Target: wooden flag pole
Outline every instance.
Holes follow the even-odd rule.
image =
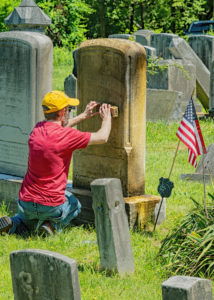
[[[180,143],[180,139],[179,138],[177,146],[173,160],[171,168],[169,174],[168,178],[170,179],[171,174],[174,166],[175,161],[179,147]]]

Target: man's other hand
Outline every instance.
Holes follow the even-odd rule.
[[[98,114],[100,113],[98,112],[94,112],[94,108],[100,104],[95,101],[90,101],[87,105],[83,113],[84,114],[84,118],[87,119],[92,117]]]

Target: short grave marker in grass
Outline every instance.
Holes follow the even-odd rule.
[[[127,273],[133,273],[134,267],[128,223],[127,216],[125,210],[125,205],[122,193],[121,183],[119,179],[115,178],[106,178],[102,179],[97,179],[92,182],[91,186],[93,201],[93,208],[95,215],[95,222],[102,269],[103,268],[112,271],[118,271],[120,275]]]
[[[57,253],[53,252],[35,249],[27,249],[10,253],[10,260],[12,279],[14,296],[14,300],[40,300],[44,299],[67,300],[81,300],[77,266],[76,267],[76,262],[72,259]]]
[[[211,300],[213,299],[212,294],[212,282],[209,280],[204,279],[195,277],[183,276],[175,276],[171,277],[166,281],[162,283],[162,292],[163,300]]]

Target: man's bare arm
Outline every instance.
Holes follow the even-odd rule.
[[[94,108],[97,106],[97,102],[95,101],[91,101],[86,107],[85,111],[77,116],[73,118],[68,120],[68,125],[67,123],[66,127],[72,127],[76,125],[82,121],[86,119],[90,118],[100,113],[98,112],[93,112]]]
[[[102,104],[102,106],[100,108],[99,113],[102,119],[102,123],[101,127],[97,132],[93,133],[91,133],[91,137],[88,145],[99,144],[103,144],[107,142],[110,134],[111,128],[111,113],[110,108],[111,106],[107,104]]]

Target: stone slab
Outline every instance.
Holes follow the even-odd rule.
[[[182,95],[180,92],[157,89],[147,89],[146,115],[147,121],[158,121],[162,120],[167,121],[172,121],[181,120],[182,116]]]
[[[203,177],[203,175],[202,174],[198,174],[194,173],[195,174],[181,174],[180,177],[182,180],[186,180],[199,182],[203,183],[203,182],[205,179],[205,183],[210,184],[211,184],[212,180],[211,181],[210,175],[204,175],[204,179]]]
[[[209,108],[210,86],[210,73],[209,71],[187,42],[184,39],[180,38],[173,38],[169,47],[169,49],[173,56],[177,59],[182,59],[187,60],[193,64],[196,68],[196,76],[197,92],[197,96],[199,99],[204,108],[208,110]]]
[[[138,36],[140,35],[145,37],[147,41],[147,44],[146,45],[150,46],[150,43],[151,35],[155,33],[154,32],[150,30],[142,29],[141,29],[137,31],[133,34],[137,36],[138,34]]]
[[[214,61],[214,36],[206,35],[192,35],[188,37],[188,42],[191,47],[197,55],[202,61],[207,68],[207,69],[211,71],[212,62]]]
[[[178,36],[174,34],[162,33],[158,33],[160,34],[152,34],[150,40],[151,38],[150,45],[151,47],[156,48],[156,53],[158,57],[162,57],[164,59],[169,59],[173,58],[173,54],[170,52],[169,47],[172,40],[178,38]]]
[[[17,211],[17,200],[21,186],[23,178],[19,177],[12,176],[10,175],[0,174],[0,203],[4,203],[9,211],[11,211],[14,213],[18,212]]]
[[[72,74],[71,74],[67,77],[66,78],[64,82],[64,91],[69,97],[73,98],[77,98],[77,78]]]
[[[209,280],[195,277],[183,276],[175,276],[171,277],[166,281],[162,283],[162,292],[163,300],[213,300],[212,293],[212,282]]]
[[[144,48],[146,51],[146,56],[148,57],[149,56],[156,57],[156,49],[152,47],[146,46],[144,46]]]
[[[75,260],[58,253],[43,250],[33,249],[27,249],[10,253],[10,262],[14,296],[14,300],[22,300],[26,299],[33,300],[51,299],[60,300],[81,300],[77,266]]]
[[[78,52],[78,97],[81,101],[77,109],[78,113],[82,112],[88,102],[92,99],[102,103],[105,102],[118,107],[119,111],[119,118],[112,118],[112,128],[108,143],[101,145],[92,145],[83,150],[78,150],[74,152],[73,161],[73,188],[90,189],[90,184],[94,179],[101,178],[121,178],[124,196],[129,195],[136,195],[144,194],[145,174],[145,152],[146,104],[145,100],[146,92],[146,60],[145,49],[140,44],[122,39],[109,39],[99,39],[83,42],[80,46]],[[99,116],[94,117],[78,124],[77,128],[82,131],[96,132],[101,127],[101,120]]]
[[[95,215],[95,220],[96,230],[102,268],[112,271],[117,271],[121,275],[134,272],[134,267],[128,223],[122,191],[120,180],[115,178],[95,179],[91,184],[92,195],[93,199],[93,208]]]
[[[212,175],[214,178],[214,143],[213,143],[209,145],[206,150],[207,150],[207,153],[201,156],[201,158],[198,164],[196,169],[196,173],[203,174],[203,172],[207,175]],[[204,172],[203,170],[204,168]]]
[[[148,41],[146,37],[144,35],[140,34],[137,34],[136,32],[135,37],[136,42],[140,43],[141,45],[146,46],[148,45]]]
[[[170,59],[166,60],[162,60],[157,63],[161,66],[166,66],[167,68],[163,70],[159,70],[154,74],[147,74],[147,88],[154,89],[165,89],[171,91],[177,91],[182,93],[182,112],[185,112],[187,106],[192,95],[193,90],[196,88],[196,70],[195,66],[187,61],[177,59],[175,60]],[[196,110],[197,112],[201,111],[202,107],[201,107],[200,103],[196,102]]]
[[[37,122],[43,120],[44,117],[41,105],[44,95],[52,89],[52,62],[53,56],[52,54],[53,48],[51,40],[46,36],[42,34],[34,32],[25,32],[13,31],[0,33],[0,134],[1,138],[0,143],[0,169],[2,173],[23,177],[27,169],[28,155],[28,138],[30,133]]]

